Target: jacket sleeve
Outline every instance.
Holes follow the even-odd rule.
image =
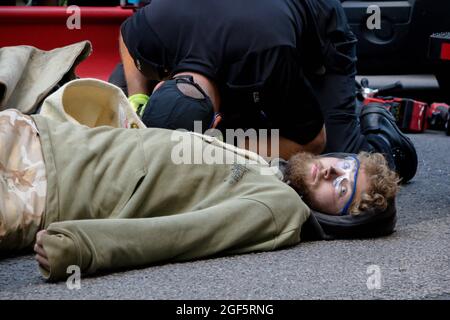
[[[47,228],[48,234],[43,237],[43,245],[50,261],[50,272],[41,269],[43,276],[50,281],[65,279],[68,275],[65,270],[72,265],[79,266],[82,274],[90,274],[100,271],[137,267],[167,261],[180,261],[205,257],[220,253],[238,253],[271,250],[284,245],[291,245],[299,242],[300,227],[307,214],[302,207],[290,212],[284,212],[288,217],[283,218],[284,223],[278,223],[271,209],[260,201],[243,198],[239,198],[223,202],[216,206],[185,213],[159,217],[132,219],[77,220],[53,223]]]
[[[349,25],[343,8],[338,0],[317,2],[318,10],[315,15],[316,25],[320,26],[320,41],[322,45],[323,65],[323,74],[311,78],[311,83],[324,118],[327,136],[327,144],[324,153],[333,152],[347,152],[356,153],[362,150],[371,150],[365,138],[361,133],[357,114],[355,81],[357,56],[356,54],[357,40]]]

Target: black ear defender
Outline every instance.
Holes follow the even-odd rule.
[[[387,208],[383,211],[373,209],[362,212],[357,215],[353,215],[337,216],[326,214],[312,210],[309,218],[303,225],[301,231],[301,237],[303,241],[322,240],[349,239],[354,239],[373,238],[385,236],[392,234],[395,230],[397,215],[395,200],[391,200],[388,204]]]

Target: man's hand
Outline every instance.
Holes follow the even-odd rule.
[[[47,255],[43,247],[42,239],[43,235],[47,234],[47,230],[42,230],[37,233],[36,238],[36,243],[34,247],[34,251],[36,252],[35,258],[39,264],[42,268],[48,271],[50,270],[50,266]]]

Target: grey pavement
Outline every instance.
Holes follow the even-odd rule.
[[[419,158],[418,173],[411,183],[403,187],[398,198],[398,221],[396,231],[393,235],[383,238],[366,240],[305,242],[291,248],[271,252],[241,255],[181,263],[169,264],[81,279],[81,289],[69,290],[65,282],[54,284],[46,283],[40,276],[32,255],[21,256],[0,260],[0,299],[443,299],[450,300],[450,139],[443,132],[431,131],[423,134],[409,135],[417,147]],[[379,279],[379,283],[372,282],[375,276]]]

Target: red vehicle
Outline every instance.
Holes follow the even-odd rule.
[[[120,25],[127,17],[133,14],[133,8],[111,7],[79,7],[80,11],[76,13],[68,8],[69,7],[0,6],[0,47],[22,45],[30,45],[44,50],[48,50],[67,45],[84,40],[91,40],[93,48],[93,54],[78,66],[77,73],[80,77],[92,77],[104,80],[108,79],[109,75],[120,60],[118,41]],[[68,19],[75,14],[80,14],[80,29],[67,27]]]

